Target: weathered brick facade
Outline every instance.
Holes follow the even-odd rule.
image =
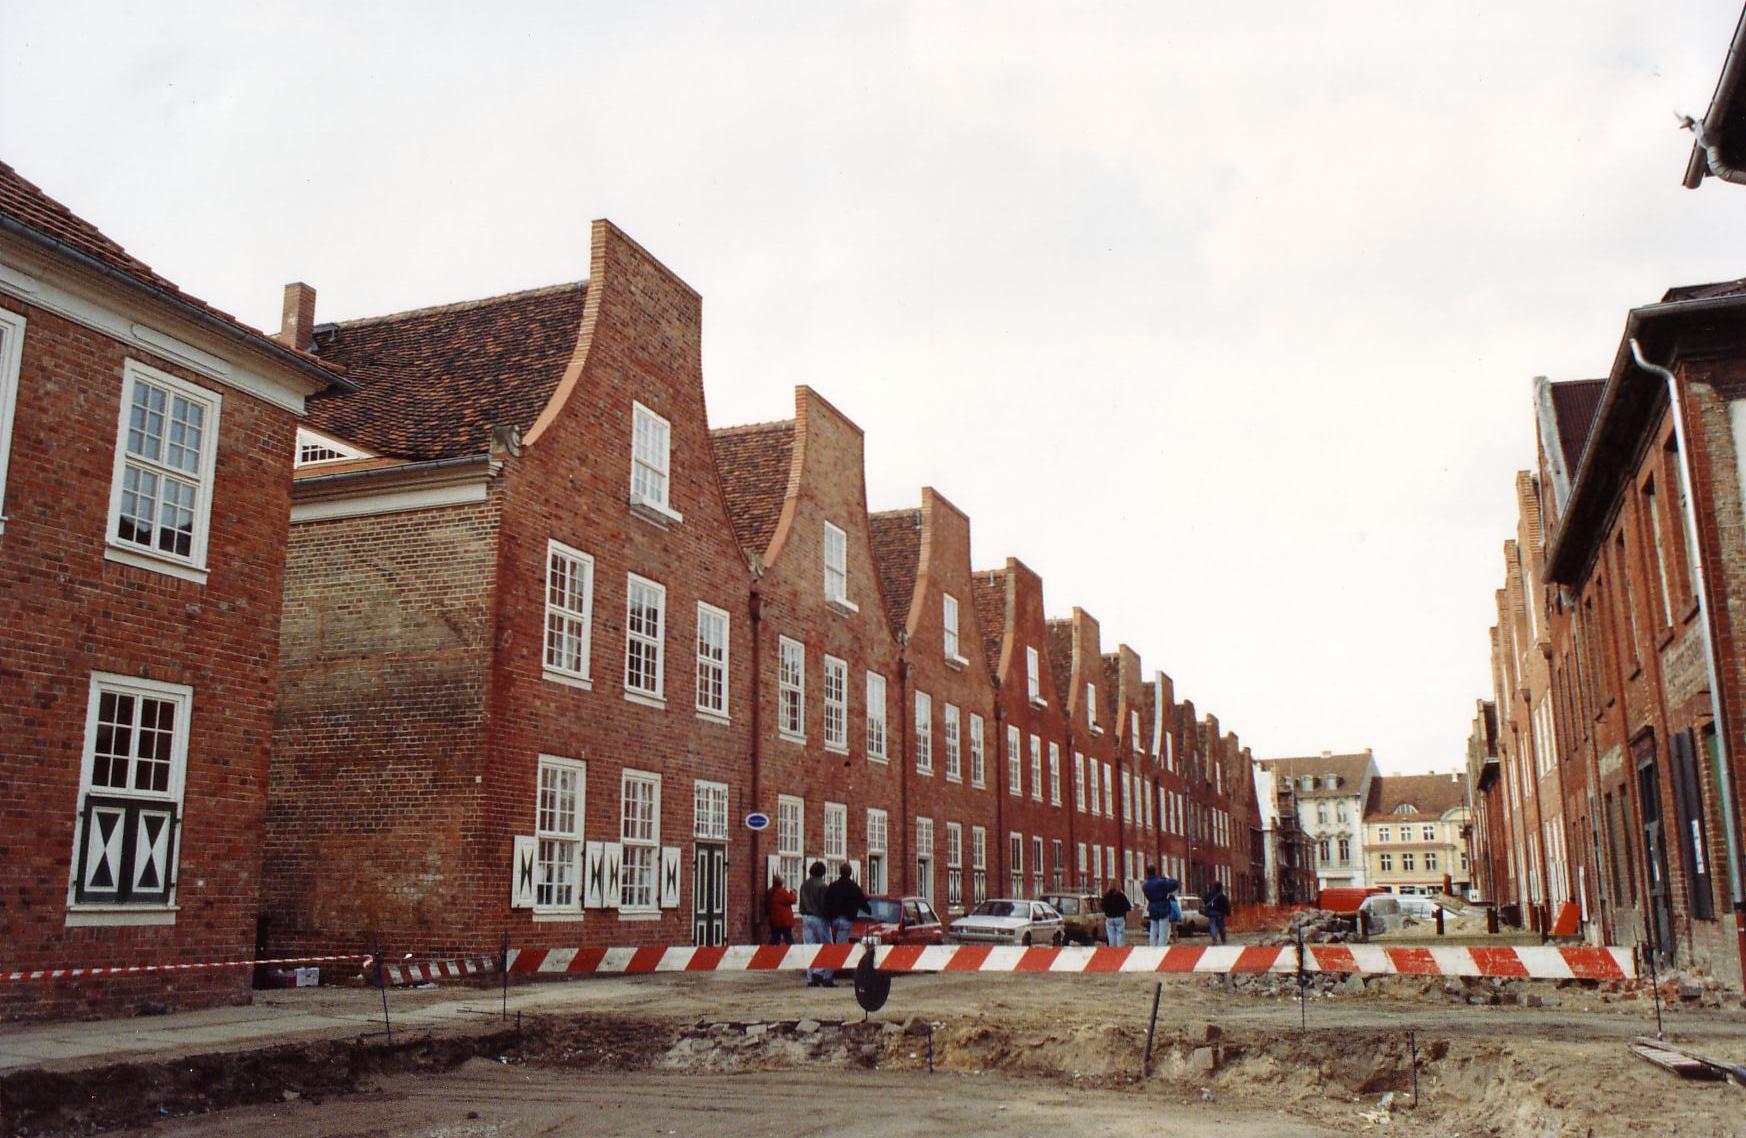
[[[0,822],[0,934],[7,969],[138,965],[251,959],[261,878],[259,839],[265,806],[292,437],[303,398],[333,377],[182,293],[1,165],[0,212],[27,228],[0,238],[0,693],[0,781],[8,790]],[[248,1001],[250,969],[0,984],[0,1018],[129,1012],[147,1008]],[[179,525],[142,506],[146,530],[117,530],[128,517],[116,487],[140,473],[194,488],[190,554],[158,544]],[[167,396],[156,421],[127,417],[156,394]]]

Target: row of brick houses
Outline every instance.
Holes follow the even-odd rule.
[[[1505,574],[1491,636],[1493,693],[1477,705],[1468,746],[1476,888],[1508,917],[1535,928],[1556,927],[1562,913],[1592,939],[1638,945],[1667,965],[1706,969],[1738,985],[1746,950],[1740,831],[1742,754],[1746,746],[1746,646],[1740,636],[1746,605],[1746,280],[1670,289],[1659,301],[1631,310],[1606,377],[1534,384],[1537,466],[1517,474],[1518,528],[1504,548]],[[1728,158],[1739,146],[1746,106],[1746,24],[1743,19],[1687,173],[1687,184],[1744,180]]]
[[[381,317],[317,324],[313,288],[288,286],[280,332],[266,337],[184,294],[11,170],[0,166],[0,674],[0,771],[12,789],[0,835],[0,929],[5,969],[182,963],[372,948],[429,954],[524,946],[734,942],[761,937],[765,884],[814,860],[855,865],[871,890],[925,894],[950,913],[984,897],[1131,882],[1156,861],[1200,890],[1217,877],[1243,901],[1267,894],[1250,752],[1081,610],[1049,620],[1040,577],[1020,560],[972,571],[969,518],[932,488],[912,510],[868,512],[861,430],[814,390],[798,388],[792,420],[711,430],[704,407],[699,295],[610,223],[595,222],[586,281]],[[0,987],[0,1017],[247,999],[247,969]]]

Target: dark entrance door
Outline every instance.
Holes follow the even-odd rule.
[[[1656,742],[1652,734],[1639,740],[1633,748],[1637,771],[1645,867],[1648,886],[1649,920],[1655,949],[1664,965],[1673,963],[1677,944],[1673,929],[1671,885],[1667,859],[1666,832],[1660,795],[1656,757]]]
[[[724,844],[699,842],[695,846],[693,888],[692,893],[694,901],[693,940],[697,946],[715,946],[726,944],[725,921],[725,887],[726,849]]]

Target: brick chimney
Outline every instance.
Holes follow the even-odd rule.
[[[282,344],[300,351],[308,351],[312,347],[315,315],[316,290],[306,283],[295,282],[286,285],[284,291],[281,328],[274,338]]]

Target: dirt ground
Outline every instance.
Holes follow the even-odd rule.
[[[806,990],[798,975],[679,974],[536,984],[511,990],[521,1025],[481,1013],[496,1006],[495,992],[446,989],[390,993],[397,1015],[467,996],[468,1021],[369,1038],[284,1041],[272,1048],[116,1064],[75,1063],[15,1073],[0,1081],[8,1135],[115,1132],[164,1135],[245,1133],[270,1127],[276,1138],[306,1135],[760,1134],[804,1128],[794,1104],[824,1086],[837,1129],[856,1134],[973,1133],[1128,1132],[1246,1135],[1373,1133],[1511,1138],[1669,1133],[1671,1117],[1681,1138],[1746,1135],[1746,1087],[1682,1080],[1628,1053],[1630,1038],[1655,1030],[1649,1002],[1630,993],[1534,981],[1475,992],[1430,979],[1386,978],[1307,1001],[1229,990],[1216,978],[1164,978],[1152,1073],[1141,1073],[1156,976],[898,976],[885,1009],[864,1022],[850,987]],[[1663,1021],[1670,1036],[1738,1063],[1746,1059],[1746,1018],[1735,1008],[1670,1008]],[[270,994],[287,1007],[366,1008],[372,994],[352,988]]]

